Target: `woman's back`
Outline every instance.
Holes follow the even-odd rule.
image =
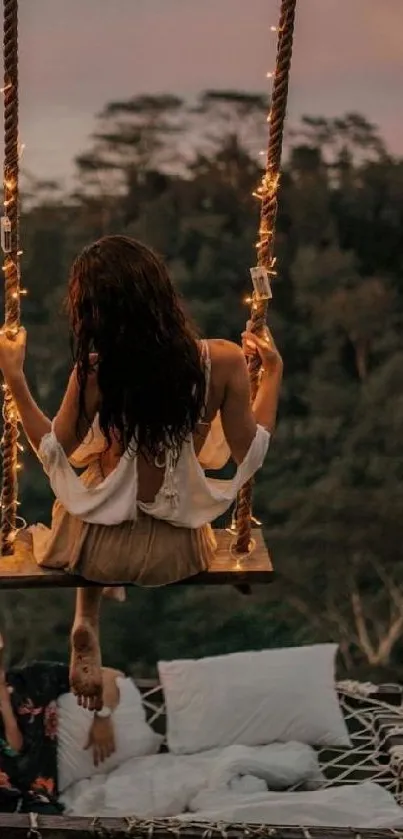
[[[224,416],[225,427],[231,441],[237,428],[238,419],[243,407],[243,393],[236,392],[232,396],[232,411],[226,422],[225,396],[232,387],[234,362],[239,360],[239,348],[226,340],[214,339],[199,342],[201,363],[205,371],[206,386],[205,409],[193,432],[193,446],[190,453],[198,458],[205,446],[212,424],[216,419],[216,429],[220,431],[215,436],[214,446],[215,450],[220,446],[226,453],[226,461],[233,454],[230,444],[226,439],[220,417]],[[142,448],[137,454],[137,496],[139,501],[148,504],[152,503],[163,485],[167,466],[167,454],[162,454],[160,458],[155,458]],[[123,454],[123,447],[114,436],[110,448],[105,439],[105,449],[101,456],[101,466],[103,478],[111,473],[117,466]],[[242,462],[256,432],[256,423],[251,415],[248,422],[244,422],[241,429],[241,450],[236,452],[238,462]]]

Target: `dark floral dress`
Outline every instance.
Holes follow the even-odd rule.
[[[2,719],[0,714],[0,812],[33,812],[53,814],[62,812],[63,808],[58,801],[57,766],[57,708],[56,701],[59,696],[69,691],[69,674],[67,665],[57,663],[40,661],[7,671],[7,683],[11,689],[11,704],[23,738],[23,751],[16,753],[7,743]]]

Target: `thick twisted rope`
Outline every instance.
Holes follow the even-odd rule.
[[[266,166],[266,170],[257,194],[261,200],[261,208],[259,236],[257,247],[258,265],[264,267],[269,273],[274,273],[274,247],[283,136],[287,105],[290,69],[291,65],[296,4],[297,0],[282,0],[278,33],[277,54],[269,119],[269,139]],[[236,553],[248,553],[250,548],[252,509],[252,479],[240,490],[237,501],[236,521],[237,527],[237,537],[235,548]],[[266,323],[268,304],[268,300],[260,300],[254,297],[252,302],[251,321],[251,330],[257,334],[264,333]],[[260,361],[254,358],[249,363],[251,390],[251,399],[255,399],[259,383]]]
[[[9,224],[9,250],[4,256],[5,327],[12,335],[18,329],[20,322],[19,230],[19,147],[18,124],[19,105],[18,96],[18,0],[4,0],[4,165],[4,214]],[[4,423],[1,445],[3,464],[1,502],[2,510],[1,539],[1,549],[3,556],[13,553],[13,539],[16,527],[18,483],[17,478],[17,456],[18,418],[9,388],[4,389],[3,417]]]

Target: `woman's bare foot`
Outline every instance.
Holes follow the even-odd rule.
[[[118,602],[125,602],[126,596],[125,587],[121,586],[112,587],[103,587],[103,598],[114,600]]]
[[[72,628],[71,641],[70,684],[72,691],[76,697],[79,705],[92,711],[101,709],[103,705],[102,671],[101,656],[98,634],[92,623],[84,619],[79,619]]]

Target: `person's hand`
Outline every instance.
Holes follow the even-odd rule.
[[[0,367],[6,380],[14,378],[22,373],[25,358],[26,344],[26,331],[22,326],[13,334],[8,331],[4,325],[0,332]]]
[[[100,764],[107,758],[114,753],[116,747],[115,742],[113,723],[111,718],[100,718],[95,715],[89,734],[87,745],[85,746],[85,750],[92,749],[94,766],[96,767]]]
[[[248,358],[258,355],[260,359],[264,372],[272,373],[279,369],[281,370],[283,365],[281,356],[276,346],[272,335],[266,326],[264,336],[258,336],[254,333],[250,331],[250,322],[248,322],[246,331],[242,333],[242,346],[245,356]]]

